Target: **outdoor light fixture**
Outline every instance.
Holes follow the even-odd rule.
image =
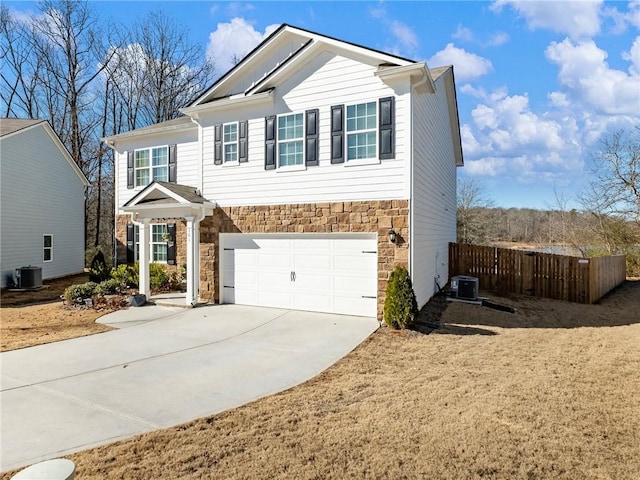
[[[390,229],[388,233],[389,241],[393,244],[395,244],[397,240],[397,235],[395,231],[396,230]]]

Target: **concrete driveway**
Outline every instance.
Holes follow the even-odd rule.
[[[377,319],[229,305],[188,309],[151,306],[132,308],[105,316],[101,320],[120,329],[114,331],[0,354],[1,387],[0,398],[0,471],[5,471],[152,430],[168,427],[236,407],[261,397],[280,392],[314,377],[348,353],[378,328]]]

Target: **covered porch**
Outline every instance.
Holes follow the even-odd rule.
[[[186,223],[186,294],[172,296],[171,302],[176,303],[180,301],[186,306],[195,306],[199,299],[200,259],[200,223],[207,215],[211,215],[216,207],[215,203],[209,201],[200,195],[196,188],[189,186],[156,181],[151,183],[120,208],[131,217],[132,223],[138,226],[139,232],[139,293],[150,299],[150,240],[151,224],[161,219],[184,219]]]

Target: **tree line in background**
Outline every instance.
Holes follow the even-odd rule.
[[[99,139],[109,136],[178,117],[180,108],[190,103],[213,81],[214,65],[207,60],[203,47],[190,42],[186,29],[177,25],[161,11],[153,12],[124,29],[107,23],[86,1],[64,0],[46,0],[37,4],[38,13],[27,19],[13,17],[7,5],[0,6],[0,117],[47,119],[91,184],[86,196],[85,240],[88,252],[100,246],[108,258],[113,250],[114,222],[114,153]]]
[[[458,190],[458,211],[457,234],[459,242],[482,245],[495,245],[514,242],[528,244],[538,249],[545,249],[550,253],[574,254],[587,257],[607,255],[623,254],[627,255],[627,275],[640,277],[640,127],[630,131],[621,131],[603,138],[599,151],[593,155],[593,167],[588,187],[572,201],[579,208],[567,208],[571,200],[557,194],[547,210],[498,208],[476,180],[459,181]]]

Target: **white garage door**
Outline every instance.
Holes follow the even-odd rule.
[[[377,242],[375,235],[365,234],[263,234],[221,234],[221,251],[222,302],[363,316],[377,316]]]

